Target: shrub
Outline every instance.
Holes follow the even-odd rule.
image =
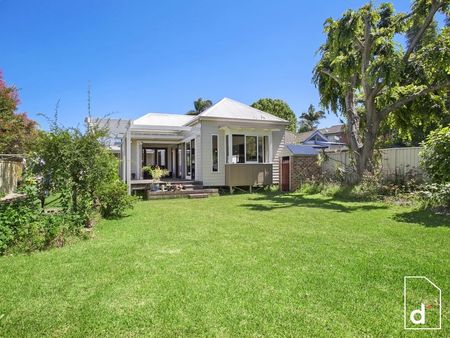
[[[304,193],[307,194],[316,194],[321,192],[323,187],[322,183],[318,181],[311,180],[307,180],[302,184],[298,190],[298,192]]]
[[[420,198],[423,206],[427,208],[444,208],[450,211],[450,183],[440,184],[433,183],[425,186],[419,193]]]
[[[430,133],[426,140],[422,145],[422,150],[420,153],[421,163],[424,168],[427,175],[433,183],[441,184],[450,182],[450,125],[441,129],[436,130]]]
[[[126,209],[132,208],[136,198],[128,195],[128,190],[126,184],[117,179],[102,186],[97,193],[98,200],[100,208],[100,212],[103,217],[118,217],[123,216]]]

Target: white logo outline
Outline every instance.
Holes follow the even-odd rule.
[[[404,329],[407,330],[441,330],[442,326],[442,290],[434,283],[428,278],[425,276],[404,276],[404,288],[403,292],[404,298]],[[430,328],[424,327],[407,327],[407,297],[406,293],[407,289],[406,284],[407,286],[407,279],[423,279],[425,280],[438,290],[439,294],[439,327],[434,327]]]

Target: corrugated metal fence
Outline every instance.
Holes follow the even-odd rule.
[[[422,175],[422,170],[419,163],[419,157],[420,147],[405,147],[401,148],[386,148],[380,150],[381,158],[381,169],[384,179],[394,179],[400,176],[404,176],[410,173],[414,172],[419,175]],[[350,165],[350,156],[348,151],[342,151],[340,152],[327,152],[328,158],[323,164],[323,172],[326,174],[331,175],[335,174],[338,168],[346,167]]]
[[[7,194],[13,192],[17,186],[18,181],[21,177],[23,168],[22,160],[8,159],[4,159],[0,158],[0,194]]]

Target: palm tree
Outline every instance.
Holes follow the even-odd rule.
[[[213,105],[211,100],[203,100],[202,98],[198,98],[198,99],[194,101],[194,107],[195,109],[188,112],[187,111],[187,115],[197,115],[199,114]]]
[[[323,111],[316,111],[315,106],[311,104],[308,108],[307,112],[303,112],[300,116],[300,123],[299,132],[304,132],[313,130],[317,128],[319,120],[323,118],[325,116],[325,112]]]

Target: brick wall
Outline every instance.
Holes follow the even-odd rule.
[[[317,156],[296,156],[290,158],[290,190],[295,191],[306,179],[314,177],[319,177],[321,174],[321,169],[317,162]]]

